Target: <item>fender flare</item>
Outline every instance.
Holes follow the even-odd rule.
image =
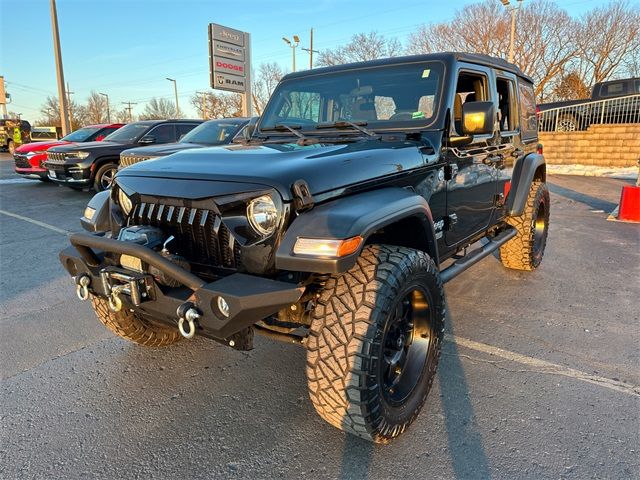
[[[523,214],[530,188],[532,183],[539,168],[542,167],[542,177],[546,182],[546,165],[543,155],[536,153],[529,153],[521,159],[515,164],[512,176],[511,188],[508,195],[507,202],[507,211],[509,216],[518,216]]]
[[[413,217],[417,219],[420,226],[424,231],[426,242],[424,249],[438,265],[437,246],[431,211],[426,200],[409,190],[400,188],[383,188],[336,199],[315,207],[311,210],[300,214],[292,223],[284,235],[276,253],[275,261],[277,270],[336,274],[345,272],[354,266],[362,248],[350,255],[339,258],[294,255],[293,249],[298,238],[345,239],[360,235],[366,240],[372,234],[382,228],[398,221]]]

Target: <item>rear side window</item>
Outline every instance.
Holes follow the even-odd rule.
[[[176,140],[174,124],[165,124],[155,127],[147,134],[155,138],[155,143],[168,143],[177,141]]]
[[[523,139],[537,138],[537,128],[536,103],[535,96],[532,85],[521,81],[519,85],[521,127]]]
[[[179,124],[175,127],[177,127],[177,135],[178,139],[180,139],[185,135],[195,128],[198,124]]]
[[[616,82],[612,83],[602,85],[600,89],[601,95],[603,97],[621,96],[627,94],[627,86],[625,82]]]

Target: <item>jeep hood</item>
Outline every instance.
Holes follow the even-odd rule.
[[[410,141],[385,142],[376,140],[364,140],[343,144],[319,144],[304,146],[293,144],[231,145],[183,151],[166,157],[138,163],[123,170],[117,174],[126,182],[128,177],[138,177],[136,183],[140,184],[142,177],[148,177],[179,180],[203,180],[263,185],[277,189],[285,201],[292,199],[291,186],[295,181],[301,179],[306,181],[312,194],[318,195],[375,179],[401,173],[425,165],[427,154],[422,153],[417,143]],[[172,196],[170,189],[164,195]]]
[[[123,152],[124,155],[147,156],[153,157],[154,156],[163,156],[172,154],[180,151],[197,148],[202,148],[207,146],[203,144],[191,143],[182,143],[178,142],[176,143],[171,143],[130,149]]]
[[[109,150],[118,148],[122,148],[124,144],[114,142],[106,141],[91,141],[93,142],[74,143],[53,147],[50,151],[59,153],[81,151],[89,151],[94,152],[102,150]]]

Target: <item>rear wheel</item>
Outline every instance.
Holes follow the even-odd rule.
[[[157,347],[168,346],[182,339],[177,328],[171,328],[167,326],[154,324],[148,321],[136,314],[125,309],[115,312],[110,309],[107,300],[100,297],[92,296],[91,300],[93,308],[98,318],[108,329],[117,335],[125,339],[140,345]]]
[[[99,167],[95,174],[94,185],[94,189],[98,192],[106,190],[110,188],[113,181],[118,168],[117,164],[113,163],[108,163]]]
[[[347,432],[377,443],[385,443],[402,434],[415,419],[423,406],[436,373],[444,327],[445,307],[443,287],[433,260],[423,252],[396,246],[372,245],[365,248],[355,266],[347,273],[329,278],[312,314],[312,323],[307,343],[307,377],[310,396],[317,413],[329,423]]]
[[[500,248],[500,259],[503,265],[509,268],[520,270],[533,270],[539,266],[543,258],[548,233],[549,221],[549,209],[550,203],[549,192],[545,182],[539,181],[534,181],[531,186],[523,214],[519,216],[509,218],[507,222],[517,229],[517,235]]]

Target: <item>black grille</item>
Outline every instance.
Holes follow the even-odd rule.
[[[31,168],[31,166],[28,160],[25,156],[15,154],[14,157],[15,166],[18,168]]]
[[[130,224],[153,226],[160,228],[169,235],[173,235],[177,240],[171,243],[172,249],[177,248],[177,252],[191,262],[207,265],[236,269],[240,268],[240,247],[229,230],[214,211],[203,209],[175,206],[158,203],[140,203],[135,206],[130,216]]]

